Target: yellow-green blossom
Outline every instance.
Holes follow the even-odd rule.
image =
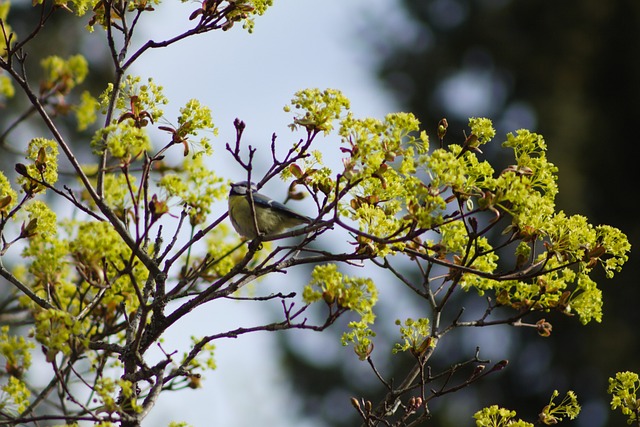
[[[202,156],[189,156],[183,162],[183,172],[179,174],[175,173],[167,174],[160,179],[158,185],[166,191],[169,196],[176,197],[190,208],[189,213],[192,225],[202,224],[211,210],[212,205],[214,202],[224,198],[227,194],[227,188],[223,179],[219,177],[210,169],[206,166]]]
[[[57,182],[58,176],[58,146],[55,141],[43,138],[34,138],[29,143],[27,149],[26,159],[33,162],[28,163],[20,172],[20,176],[18,178],[18,182],[27,193],[32,194],[44,191],[46,188],[41,182],[53,185]]]
[[[508,409],[501,408],[496,405],[492,405],[479,411],[474,414],[474,418],[476,421],[476,427],[534,427],[534,424],[519,420],[515,420],[516,412]]]
[[[92,96],[88,91],[83,91],[81,95],[80,103],[74,108],[78,124],[77,127],[79,131],[85,130],[97,120],[97,111],[100,105],[97,99]]]
[[[609,386],[607,392],[612,395],[611,405],[611,409],[620,409],[624,415],[628,417],[627,423],[630,425],[638,421],[640,414],[640,400],[638,397],[638,391],[640,388],[640,380],[637,373],[627,371],[616,373],[615,378],[609,378]]]
[[[337,264],[317,265],[312,272],[310,283],[304,288],[303,297],[305,303],[309,304],[323,299],[331,307],[350,310],[360,315],[360,321],[350,322],[349,326],[351,331],[343,334],[342,340],[343,346],[354,342],[356,352],[361,360],[365,360],[373,349],[371,339],[376,334],[368,327],[375,319],[373,309],[378,297],[377,289],[373,281],[367,278],[351,277],[338,272]]]
[[[14,376],[11,376],[6,384],[1,387],[0,398],[0,411],[14,415],[22,413],[29,405],[29,398],[31,394],[26,384]]]

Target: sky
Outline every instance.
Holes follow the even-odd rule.
[[[226,32],[213,32],[186,40],[177,45],[148,52],[133,70],[142,76],[152,75],[157,84],[163,85],[171,104],[165,109],[166,117],[176,117],[178,108],[191,98],[196,98],[211,108],[220,135],[212,140],[215,152],[210,164],[226,178],[236,181],[244,178],[242,169],[234,166],[224,150],[225,143],[234,141],[233,120],[237,117],[246,123],[245,142],[259,149],[258,156],[270,157],[269,146],[274,131],[285,148],[302,136],[287,129],[293,115],[283,112],[283,106],[289,102],[296,91],[311,87],[340,89],[351,101],[351,109],[357,117],[370,116],[380,118],[399,109],[396,103],[378,84],[374,74],[375,54],[362,31],[366,24],[385,22],[386,30],[402,27],[403,17],[394,8],[395,0],[276,0],[263,17],[257,17],[254,32],[250,34],[238,27]],[[259,419],[260,425],[314,427],[313,416],[300,412],[286,378],[278,363],[277,345],[273,334],[261,333],[216,343],[217,370],[206,373],[202,388],[164,394],[142,426],[164,426],[172,420],[185,421],[194,426],[255,426]],[[209,335],[242,325],[249,326],[270,321],[269,314],[256,304],[250,307],[232,302],[222,307],[217,303],[195,311],[164,337],[163,349],[168,352],[176,350],[180,354],[188,349],[189,337]],[[185,28],[186,17],[197,7],[196,3],[164,2],[154,20],[141,28],[145,37],[158,41]],[[274,198],[285,197],[286,185],[275,180],[264,189]],[[355,357],[350,349],[344,349],[343,357]],[[319,333],[304,339],[318,340]],[[307,282],[304,278],[298,284],[300,289]],[[257,286],[270,286],[268,280]]]
[[[378,86],[371,68],[375,61],[375,55],[362,30],[368,19],[375,19],[383,13],[390,15],[392,0],[352,0],[348,1],[328,0],[275,0],[275,4],[261,17],[257,17],[254,33],[250,34],[238,27],[226,32],[217,31],[191,38],[171,47],[150,51],[137,69],[151,72],[157,82],[164,85],[170,100],[179,106],[194,96],[212,107],[215,122],[220,129],[221,142],[226,142],[233,133],[232,122],[237,117],[246,122],[248,137],[268,142],[273,131],[283,135],[289,133],[286,127],[291,117],[281,109],[298,90],[310,87],[341,89],[351,100],[353,111],[362,116],[382,117],[396,108],[390,97]],[[160,23],[155,21],[153,30],[146,29],[156,41],[160,39],[156,34],[175,34],[187,21],[182,18],[195,8],[194,3],[172,4],[167,3],[163,8]],[[180,80],[180,84],[171,84],[175,79],[186,75],[190,78]]]

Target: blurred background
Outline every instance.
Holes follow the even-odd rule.
[[[153,78],[164,87],[172,104],[165,110],[170,118],[186,100],[196,97],[211,108],[221,135],[213,142],[221,155],[224,143],[233,141],[233,119],[237,117],[247,122],[245,142],[264,149],[265,162],[269,157],[268,146],[273,131],[284,141],[295,141],[286,126],[292,118],[281,110],[297,90],[309,87],[341,89],[352,101],[354,115],[381,117],[392,111],[410,111],[417,115],[435,143],[435,127],[442,117],[449,119],[448,143],[460,142],[469,116],[491,117],[498,130],[493,149],[485,149],[486,157],[499,166],[508,161],[498,148],[506,133],[523,127],[545,135],[551,161],[559,167],[558,207],[569,214],[585,214],[592,223],[614,225],[627,234],[633,247],[629,262],[613,280],[597,277],[605,298],[603,322],[582,326],[573,318],[548,316],[554,327],[551,337],[542,339],[533,331],[509,328],[466,331],[446,339],[433,365],[443,367],[472,357],[476,345],[491,360],[510,359],[509,368],[432,406],[435,426],[473,425],[472,414],[485,405],[498,404],[518,411],[518,416],[534,421],[553,390],[575,390],[584,409],[580,417],[567,425],[598,427],[624,425],[625,419],[608,409],[607,378],[623,370],[640,371],[639,261],[633,250],[640,244],[640,231],[636,203],[640,175],[633,150],[640,106],[640,3],[636,0],[566,0],[559,2],[528,0],[280,0],[259,19],[252,36],[239,29],[196,37],[169,48],[150,52],[132,72]],[[184,420],[196,426],[215,425],[251,426],[258,421],[263,425],[324,427],[357,425],[356,413],[349,404],[349,396],[364,396],[375,402],[385,392],[367,367],[339,343],[341,324],[322,334],[296,333],[257,335],[217,344],[218,371],[207,374],[202,389],[167,395],[145,425],[167,425],[168,420]],[[60,56],[81,52],[90,59],[92,92],[97,95],[109,74],[109,58],[98,34],[88,35],[81,30],[86,22],[67,18],[49,26],[38,40],[44,53],[32,52],[33,64],[53,46]],[[207,335],[239,322],[253,324],[276,318],[281,311],[236,305],[214,312],[199,312],[164,344],[185,351],[189,335]],[[186,28],[195,3],[166,2],[143,27],[138,40],[159,40]],[[408,295],[384,294],[377,313],[380,318],[398,316],[400,309],[417,317],[423,308]],[[15,31],[26,31],[33,17],[28,1],[14,3],[10,19]],[[411,363],[395,366],[385,362],[386,353],[374,353],[373,358],[387,377],[401,378]],[[37,128],[18,129],[0,148],[5,153],[15,152]],[[239,169],[230,168],[214,157],[212,165],[233,181],[243,178]],[[375,348],[388,346],[395,330],[379,330]],[[265,190],[275,198],[284,198],[286,186],[277,183]],[[14,170],[9,156],[1,155],[2,170]],[[0,115],[1,132],[16,117]],[[8,111],[21,112],[20,99],[10,101]],[[306,280],[303,270],[296,285],[299,291]],[[477,297],[465,302],[471,307]]]

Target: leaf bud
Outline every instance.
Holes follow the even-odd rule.
[[[7,196],[0,198],[0,212],[1,212],[7,208],[10,204],[12,200],[12,196],[8,195]]]
[[[332,190],[332,188],[330,184],[325,182],[321,182],[319,183],[315,183],[313,187],[315,191],[319,191],[326,195],[330,194]]]
[[[188,387],[192,389],[202,388],[201,375],[197,374],[193,374],[189,376],[189,378]]]
[[[37,233],[37,227],[38,219],[36,218],[32,218],[27,224],[23,223],[21,227],[20,237],[23,238],[27,238],[35,236]]]
[[[477,376],[485,370],[486,366],[482,364],[478,364],[474,369],[473,374],[472,372],[472,377],[476,377]]]
[[[329,291],[324,291],[322,295],[323,300],[329,305],[331,305],[335,302],[336,298],[334,293]]]
[[[448,126],[448,123],[446,118],[444,118],[439,121],[438,126],[437,134],[439,139],[442,140],[446,134]]]
[[[300,166],[294,163],[289,166],[289,170],[292,175],[296,178],[299,179],[303,176],[303,172]]]
[[[21,379],[24,373],[24,366],[16,364],[15,362],[11,362],[7,361],[5,367],[5,369],[6,373],[18,379]]]
[[[361,406],[357,398],[351,396],[350,401],[352,405],[356,410],[361,411]]]
[[[509,361],[505,359],[498,362],[493,366],[492,370],[494,371],[498,371],[503,369],[508,365]]]
[[[537,329],[540,336],[547,337],[551,335],[552,329],[552,325],[543,318],[539,320],[536,324]]]
[[[354,351],[358,356],[360,360],[366,360],[371,354],[374,348],[374,344],[370,343],[369,345],[365,347],[359,346],[354,347]]]
[[[15,171],[19,174],[28,178],[30,178],[30,176],[28,173],[27,167],[23,164],[21,163],[17,163],[15,166]]]
[[[35,162],[36,169],[42,174],[46,169],[46,151],[44,147],[40,147]]]

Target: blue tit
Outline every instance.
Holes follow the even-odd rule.
[[[255,184],[243,181],[231,185],[228,202],[230,219],[235,230],[242,236],[252,239],[257,238],[256,223],[260,234],[269,235],[278,234],[289,228],[312,222],[312,219],[295,212],[284,205],[257,192]],[[250,205],[249,191],[251,191],[254,205],[256,221],[254,222]]]

